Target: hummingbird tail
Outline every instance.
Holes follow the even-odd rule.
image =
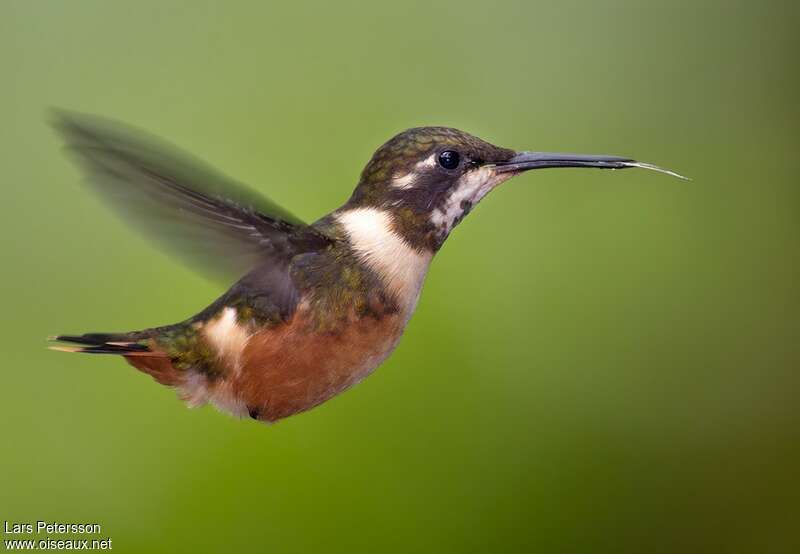
[[[152,351],[148,345],[140,341],[136,333],[124,334],[100,333],[90,333],[81,335],[60,335],[49,338],[51,340],[76,344],[81,346],[50,346],[51,350],[97,354],[114,354],[128,356],[143,356],[164,355]]]
[[[169,386],[179,386],[185,382],[184,372],[173,366],[172,361],[165,352],[159,350],[151,340],[159,330],[171,328],[170,327],[129,333],[92,333],[80,335],[60,335],[48,338],[51,340],[75,344],[77,346],[50,346],[50,350],[94,354],[113,354],[123,356],[126,361],[139,370],[151,376],[159,383]]]

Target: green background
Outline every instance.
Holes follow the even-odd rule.
[[[410,552],[796,552],[800,546],[800,404],[800,193],[798,189],[800,8],[796,2],[418,2],[386,3],[12,2],[0,3],[0,154],[2,161],[2,453],[0,457],[0,520],[98,521],[117,551]],[[45,350],[45,337],[53,333],[134,329],[180,320],[205,306],[224,289],[170,260],[120,223],[86,192],[43,119],[49,105],[102,114],[151,130],[259,189],[308,220],[343,203],[372,151],[394,133],[414,125],[455,125],[506,147],[618,154],[653,162],[693,177],[690,183],[643,171],[545,170],[519,177],[491,196],[455,231],[433,265],[416,314],[397,352],[363,384],[314,410],[270,427],[221,415],[211,407],[188,411],[174,396],[116,358],[69,356]]]

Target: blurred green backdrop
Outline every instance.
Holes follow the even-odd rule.
[[[418,2],[389,3],[3,2],[0,6],[3,223],[2,397],[3,453],[0,459],[0,519],[98,521],[118,551],[411,552],[797,552],[800,491],[800,324],[800,193],[798,189],[800,8],[796,2]],[[138,328],[183,319],[223,290],[178,266],[116,220],[85,192],[43,119],[49,105],[111,116],[155,132],[263,191],[307,220],[344,202],[371,152],[395,132],[414,125],[450,124],[513,148],[622,154],[664,165],[694,178],[688,183],[644,171],[541,170],[517,179],[486,200],[456,231],[435,261],[416,314],[396,354],[360,386],[311,412],[269,427],[218,414],[211,408],[189,411],[171,393],[117,359],[60,355],[43,349],[49,333]]]

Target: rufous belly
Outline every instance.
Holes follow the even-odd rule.
[[[307,306],[302,304],[289,321],[269,328],[252,329],[235,322],[235,313],[224,312],[218,318],[207,323],[204,330],[209,344],[218,351],[221,371],[213,377],[195,370],[176,370],[166,357],[129,357],[128,361],[163,384],[176,387],[181,397],[192,407],[210,402],[220,409],[240,417],[250,416],[261,421],[272,422],[309,409],[327,400],[363,379],[390,354],[400,339],[407,319],[398,313],[358,317],[354,314],[335,325],[336,331],[320,331]]]
[[[288,323],[273,329],[259,332],[250,337],[242,355],[240,371],[230,379],[230,391],[245,403],[251,416],[268,421],[274,421],[311,408],[327,400],[363,379],[387,357],[397,344],[406,322],[398,314],[353,318],[335,332],[318,332],[301,311]]]

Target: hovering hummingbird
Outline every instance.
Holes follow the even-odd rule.
[[[119,355],[163,385],[174,387],[190,407],[209,403],[236,416],[272,422],[314,407],[361,381],[392,353],[415,309],[430,262],[454,228],[486,194],[510,178],[532,169],[562,167],[617,169],[640,167],[681,177],[670,171],[624,157],[517,151],[496,146],[460,130],[443,127],[416,127],[398,134],[379,148],[368,162],[353,193],[343,206],[308,225],[272,202],[153,137],[100,117],[58,112],[53,124],[66,141],[67,148],[84,169],[89,184],[102,198],[178,256],[221,275],[238,278],[228,291],[206,308],[184,322],[132,332],[53,336],[54,340],[80,345],[51,347],[62,351]]]

